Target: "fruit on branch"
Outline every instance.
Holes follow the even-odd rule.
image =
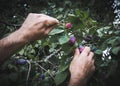
[[[80,45],[79,48],[80,53],[84,50],[84,46]]]
[[[17,65],[18,64],[22,65],[27,63],[27,60],[23,59],[18,59],[17,61]]]
[[[92,40],[92,35],[88,35],[83,39],[88,42]]]
[[[72,36],[70,38],[70,44],[74,44],[76,41],[76,37]]]
[[[58,68],[56,67],[52,69],[56,72],[58,71]]]
[[[40,80],[44,80],[45,79],[45,75],[44,74],[40,74],[39,79]]]
[[[72,28],[72,24],[70,23],[66,23],[66,27],[67,29]]]

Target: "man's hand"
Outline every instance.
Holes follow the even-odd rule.
[[[27,40],[25,41],[34,41],[40,39],[41,39],[45,36],[48,35],[48,34],[55,26],[59,24],[59,21],[56,19],[52,17],[42,14],[36,14],[30,13],[28,16],[20,29],[20,30],[23,34],[25,39]]]
[[[93,56],[94,56],[93,52],[91,52],[89,47],[85,47],[81,54],[80,53],[78,49],[75,50],[74,58],[73,59],[70,66],[70,70],[71,76],[69,86],[85,86],[87,81],[91,76],[93,72],[95,69]]]
[[[0,64],[1,64],[6,60],[18,50],[24,46],[27,42],[34,41],[40,39],[41,39],[45,36],[48,35],[48,34],[55,26],[59,24],[58,20],[52,17],[42,14],[36,14],[30,13],[21,27],[21,28],[11,34],[5,38],[1,39],[0,42]]]

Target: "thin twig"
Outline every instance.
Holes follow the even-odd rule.
[[[52,74],[50,73],[43,67],[39,64],[38,63],[34,63],[38,66],[50,75],[50,76],[54,81],[54,78]]]
[[[59,49],[58,49],[54,52],[48,56],[44,59],[45,62],[53,56],[58,53],[61,49],[60,47]]]
[[[28,86],[28,82],[31,69],[31,63],[28,59],[27,62],[29,65],[29,67],[26,80],[26,86]]]
[[[53,66],[55,66],[51,61],[47,60],[47,62]]]

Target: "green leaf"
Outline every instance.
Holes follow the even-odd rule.
[[[107,67],[108,66],[107,62],[102,64],[101,63],[100,67]]]
[[[65,1],[64,4],[67,5],[71,6],[72,5],[71,1],[67,0],[69,1]]]
[[[103,27],[97,30],[98,36],[101,37],[106,33],[104,32],[107,32],[110,28],[110,26],[105,26],[107,27]]]
[[[49,34],[49,35],[53,35],[58,34],[64,32],[64,30],[62,29],[53,29]]]
[[[62,35],[59,39],[59,43],[62,44],[67,43],[69,41],[69,37],[65,34],[66,35]]]
[[[110,39],[108,42],[108,44],[113,44],[115,41],[115,37],[114,39]]]
[[[60,69],[61,72],[67,70],[69,67],[69,65],[62,65],[61,64]]]
[[[36,43],[34,47],[37,47],[35,48],[39,47],[39,44]]]
[[[33,49],[32,48],[30,52],[34,54],[35,54],[35,50]]]
[[[55,82],[57,86],[61,84],[61,83],[65,81],[68,75],[68,72],[66,71],[62,71],[64,72],[60,72],[55,76],[54,80],[55,78]]]
[[[120,30],[113,32],[117,35],[119,35],[120,34]]]
[[[120,46],[116,47],[115,46],[112,50],[112,53],[116,55],[118,54],[119,51],[120,53]]]
[[[77,17],[73,14],[68,14],[69,17]]]
[[[108,44],[111,44],[112,46],[116,46],[120,44],[120,37],[115,37],[111,39],[108,41]]]
[[[77,9],[75,10],[75,14],[81,16],[82,14],[81,10]]]
[[[59,15],[58,14],[57,19],[59,19],[63,18],[63,15]]]
[[[64,9],[63,8],[59,8],[58,11],[62,12]]]
[[[24,53],[24,49],[23,49],[18,53],[21,55],[25,54]]]
[[[96,50],[95,53],[99,55],[102,54],[102,50]]]

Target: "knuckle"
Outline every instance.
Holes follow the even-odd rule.
[[[88,47],[86,46],[83,51],[83,52],[90,53],[90,47]]]
[[[88,50],[90,50],[90,47],[86,46],[85,48]]]

